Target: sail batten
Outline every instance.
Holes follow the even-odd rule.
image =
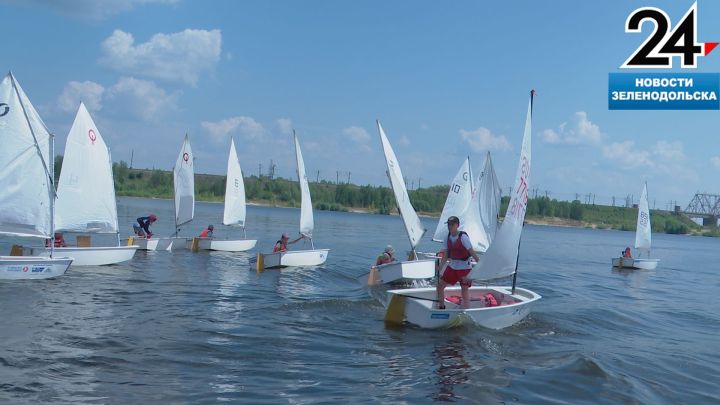
[[[101,135],[84,104],[81,103],[67,138],[62,167],[58,184],[58,194],[56,208],[56,230],[77,232],[118,233],[118,221],[111,159],[109,151]]]
[[[467,278],[487,280],[509,276],[515,272],[518,258],[519,244],[526,212],[529,187],[531,163],[531,132],[533,97],[534,92],[531,92],[531,96],[529,101],[520,156],[513,189],[512,190],[508,208],[502,224],[496,234],[493,242],[479,263],[475,265]]]
[[[228,225],[245,226],[246,212],[246,198],[244,186],[244,181],[240,164],[236,151],[233,138],[231,139],[230,150],[228,158],[224,209],[223,220],[223,225]]]
[[[404,223],[411,247],[414,250],[419,243],[426,231],[412,205],[405,185],[403,176],[396,156],[379,121],[377,121],[377,125],[384,153],[387,166],[387,172],[392,189],[395,196],[397,205]]]
[[[447,226],[445,222],[449,216],[457,216],[461,221],[461,225],[465,224],[463,217],[470,203],[472,196],[472,184],[473,182],[470,167],[469,157],[464,160],[452,181],[437,227],[433,236],[433,240],[437,242],[444,242],[447,240],[448,232]]]
[[[195,200],[194,191],[194,156],[189,141],[188,135],[186,133],[180,153],[177,159],[173,170],[174,180],[175,218],[176,226],[182,225],[191,221],[194,217],[194,204]]]
[[[300,185],[301,193],[300,233],[312,239],[312,235],[314,228],[314,223],[312,202],[302,154],[298,138],[294,130],[293,133],[296,155],[298,180]]]
[[[10,72],[0,83],[0,159],[0,187],[3,191],[0,195],[0,204],[3,208],[0,212],[0,234],[46,238],[51,236],[53,231],[52,214],[54,195],[54,187],[49,166],[51,153],[52,136],[14,76]]]

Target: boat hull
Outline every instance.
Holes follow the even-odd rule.
[[[68,257],[54,258],[49,258],[33,256],[0,256],[0,279],[9,280],[34,279],[45,279],[57,277],[65,274],[67,270],[73,261],[73,259]]]
[[[630,258],[621,257],[617,258],[612,258],[612,267],[631,269],[652,270],[656,269],[660,259],[650,259]]]
[[[127,241],[127,245],[129,246],[133,245],[138,246],[138,250],[143,250],[152,251],[157,250],[160,240],[156,238],[154,239],[149,239],[137,237],[129,237]]]
[[[248,240],[244,239],[238,240],[220,240],[212,238],[198,238],[198,249],[203,250],[211,250],[220,251],[237,252],[246,251],[255,247],[257,240]]]
[[[262,254],[263,258],[264,269],[272,268],[287,267],[314,266],[324,264],[329,253],[329,249],[315,249],[313,250],[291,251]]]
[[[115,264],[131,260],[139,247],[135,245],[130,246],[94,247],[58,247],[53,249],[56,256],[73,257],[73,265],[78,266],[90,266]],[[31,247],[22,249],[30,256],[50,257],[50,248],[40,247]]]
[[[470,287],[471,299],[470,308],[462,309],[460,305],[446,300],[445,305],[447,309],[437,309],[435,304],[436,288],[419,288],[388,291],[389,301],[385,319],[389,322],[407,322],[421,328],[435,329],[456,327],[472,324],[478,325],[486,328],[499,330],[514,325],[526,317],[530,312],[532,304],[542,298],[539,294],[523,288],[516,288],[515,294],[511,294],[511,287],[489,286],[485,287]],[[493,294],[500,305],[496,306],[486,306],[483,297],[487,294]],[[449,287],[445,289],[446,297],[461,295],[461,287]]]
[[[419,260],[396,262],[375,266],[368,272],[358,278],[359,283],[369,285],[408,282],[433,278],[436,274],[435,270],[436,260],[432,259]]]

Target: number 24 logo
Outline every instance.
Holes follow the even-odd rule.
[[[671,24],[670,19],[666,12],[658,8],[652,7],[644,7],[636,9],[628,16],[625,26],[625,32],[632,33],[641,32],[641,26],[647,20],[654,22],[654,30],[648,37],[623,64],[620,68],[672,68],[672,56],[681,56],[681,68],[697,68],[697,55],[706,56],[719,44],[715,42],[701,43],[696,42],[697,32],[697,3],[693,3],[675,28],[671,30]]]

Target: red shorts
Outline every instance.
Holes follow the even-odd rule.
[[[470,286],[472,285],[472,280],[461,281],[461,279],[467,276],[472,269],[456,270],[453,269],[448,266],[443,273],[441,279],[450,285],[454,285],[459,282],[461,285]]]

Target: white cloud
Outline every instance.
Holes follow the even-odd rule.
[[[411,144],[410,138],[405,135],[402,135],[399,139],[398,143],[402,145],[407,146]]]
[[[186,83],[195,86],[198,80],[200,72],[211,70],[220,60],[222,36],[220,30],[203,30],[187,29],[181,32],[169,34],[156,34],[147,42],[135,45],[133,35],[116,29],[112,35],[103,41],[102,48],[104,55],[101,60],[104,65],[121,72],[152,77],[169,81]]]
[[[557,131],[552,129],[547,129],[541,132],[541,136],[545,142],[556,144],[580,144],[599,145],[603,137],[601,132],[599,126],[589,121],[586,112],[581,111],[575,113],[571,122],[564,122],[559,126]]]
[[[102,109],[102,99],[105,89],[102,85],[91,81],[78,82],[73,80],[65,85],[63,92],[58,98],[57,104],[61,111],[72,112],[76,111],[81,101],[84,102],[88,110],[93,111],[98,111]]]
[[[276,120],[276,125],[283,134],[292,134],[292,121],[288,118],[280,118]]]
[[[715,156],[710,159],[710,160],[714,167],[720,169],[720,156]]]
[[[171,94],[167,94],[163,89],[157,86],[154,82],[127,77],[122,77],[118,82],[106,91],[106,100],[115,102],[119,110],[125,110],[147,121],[150,121],[169,112],[177,110],[177,101],[181,93],[175,92]]]
[[[32,6],[45,7],[60,14],[72,16],[82,19],[97,20],[101,20],[113,15],[133,10],[138,5],[142,5],[155,3],[160,4],[176,4],[179,0],[86,0],[2,0],[0,3],[15,4],[26,6]]]
[[[200,124],[211,136],[214,141],[220,143],[224,142],[229,134],[236,132],[247,139],[258,139],[263,137],[266,132],[265,128],[251,117],[241,116],[233,117],[216,122],[209,122],[205,121]]]
[[[507,150],[512,147],[506,137],[501,135],[499,136],[493,135],[489,129],[482,127],[475,130],[469,131],[463,129],[459,130],[463,141],[469,145],[475,152],[490,150]]]
[[[370,141],[370,136],[366,130],[360,127],[352,126],[347,128],[343,129],[343,134],[351,138],[354,142],[363,144]]]
[[[635,141],[623,141],[625,142],[613,143],[602,147],[603,156],[611,161],[615,161],[626,167],[649,166],[653,166],[653,163],[650,157],[650,153],[648,151],[634,150]]]
[[[683,144],[679,141],[670,142],[662,140],[656,143],[652,149],[653,154],[665,160],[672,160],[676,161],[683,160],[685,157],[683,149]]]

